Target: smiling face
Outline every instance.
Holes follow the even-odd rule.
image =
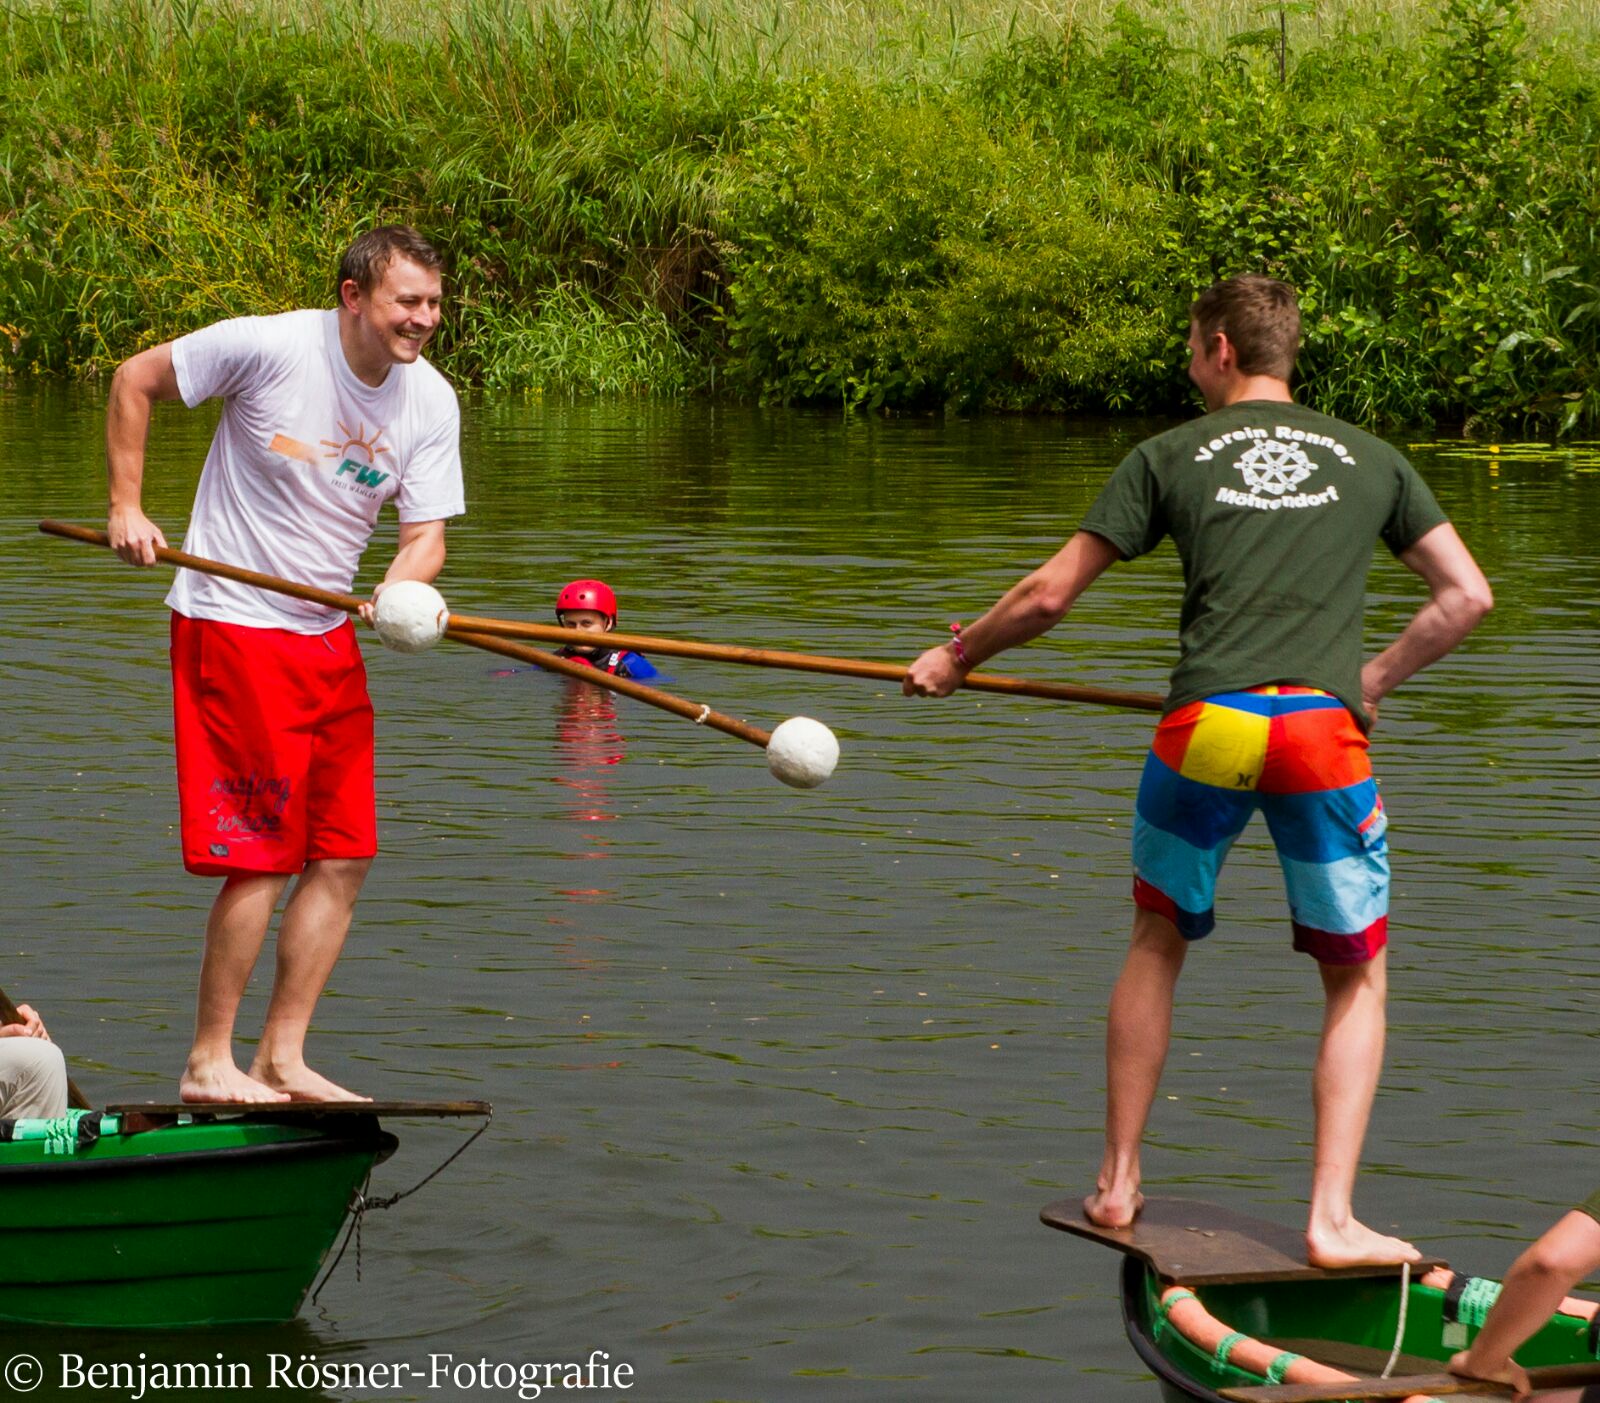
[[[390,259],[376,285],[364,292],[354,280],[346,280],[340,287],[342,341],[353,372],[365,383],[381,384],[391,365],[414,363],[439,326],[442,285],[440,273],[398,253]]]

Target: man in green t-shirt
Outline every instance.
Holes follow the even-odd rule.
[[[1188,946],[1212,930],[1215,881],[1229,847],[1258,807],[1276,843],[1290,901],[1295,947],[1317,958],[1327,1001],[1314,1081],[1315,1161],[1307,1239],[1308,1261],[1329,1267],[1416,1260],[1413,1246],[1365,1227],[1351,1213],[1354,1180],[1382,1060],[1385,1023],[1388,880],[1386,819],[1367,760],[1367,737],[1381,699],[1409,676],[1450,651],[1493,605],[1489,584],[1421,478],[1397,451],[1359,429],[1293,404],[1289,386],[1301,330],[1294,290],[1279,281],[1247,275],[1213,285],[1191,307],[1189,374],[1205,401],[1206,417],[1141,443],[1118,467],[1070,541],[950,643],[928,650],[909,667],[903,688],[908,695],[947,696],[978,663],[1050,630],[1109,565],[1147,553],[1170,534],[1185,571],[1177,666],[1141,781],[1134,832],[1135,916],[1130,950],[1112,996],[1107,1033],[1107,1142],[1096,1191],[1084,1203],[1089,1218],[1107,1227],[1131,1224],[1141,1205],[1139,1149],[1168,1048],[1174,991]],[[1362,615],[1366,576],[1378,540],[1427,583],[1430,598],[1388,649],[1362,663]]]
[[[1600,1272],[1600,1192],[1598,1188],[1589,1198],[1567,1213],[1516,1260],[1470,1348],[1451,1357],[1448,1370],[1464,1378],[1492,1380],[1511,1386],[1519,1399],[1530,1391],[1530,1381],[1524,1368],[1513,1360],[1512,1355],[1562,1308],[1566,1293]],[[1540,1398],[1584,1399],[1592,1395],[1587,1388],[1583,1393],[1539,1393]]]

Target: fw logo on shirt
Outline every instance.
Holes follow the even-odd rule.
[[[374,468],[346,458],[335,471],[335,477],[352,472],[356,474],[356,483],[361,486],[377,488],[390,474],[384,472],[379,472]]]

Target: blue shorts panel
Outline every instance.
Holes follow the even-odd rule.
[[[1365,854],[1377,842],[1381,843],[1386,827],[1375,781],[1371,779],[1345,788],[1306,793],[1261,796],[1261,808],[1279,854],[1304,863],[1333,862]]]

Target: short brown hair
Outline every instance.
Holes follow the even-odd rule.
[[[1295,290],[1286,283],[1260,275],[1241,275],[1214,283],[1191,304],[1190,319],[1204,342],[1219,331],[1225,333],[1238,354],[1238,370],[1247,375],[1267,375],[1287,381],[1292,377],[1300,340],[1301,320]]]
[[[444,262],[437,249],[412,227],[401,225],[384,225],[372,229],[358,237],[343,254],[338,269],[336,288],[341,288],[346,281],[354,281],[362,293],[369,293],[381,280],[389,264],[397,257],[404,257],[430,270],[440,270]]]

